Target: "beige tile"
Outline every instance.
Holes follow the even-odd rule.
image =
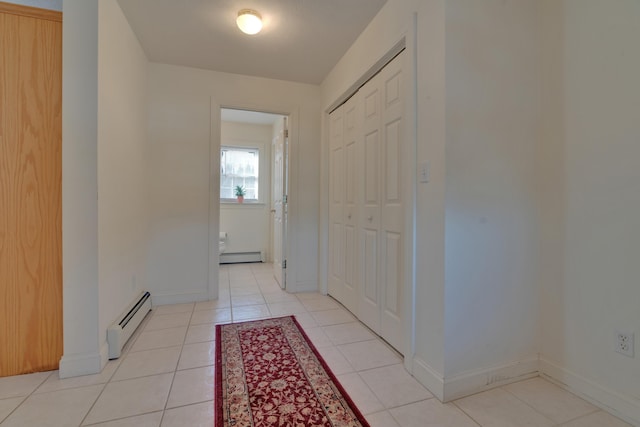
[[[30,374],[13,376],[0,378],[0,399],[15,397],[26,396],[32,393],[39,386],[51,375],[53,371],[45,372]]]
[[[328,347],[321,347],[317,349],[320,354],[322,358],[329,367],[331,371],[334,375],[339,375],[347,373],[354,372],[354,369],[340,351],[335,347],[332,346]]]
[[[214,324],[229,323],[231,320],[231,308],[222,308],[220,309],[195,311],[192,316],[191,321],[191,325],[204,324]]]
[[[310,313],[316,321],[319,326],[323,326],[339,324],[348,323],[352,322],[356,320],[350,313],[343,309],[334,309],[330,310],[314,311]]]
[[[184,345],[178,366],[178,370],[214,365],[215,363],[215,341],[209,341],[207,342],[188,344]]]
[[[262,281],[258,280],[258,285],[263,295],[267,293],[281,292],[282,290],[279,284],[275,279],[271,279],[270,281]]]
[[[329,297],[323,296],[319,296],[316,298],[306,298],[300,299],[305,308],[309,311],[314,311],[331,310],[341,308],[341,307],[336,301]]]
[[[571,393],[557,386],[542,378],[535,378],[508,385],[503,388],[510,392],[556,423],[563,423],[581,416],[597,411],[596,407]]]
[[[103,422],[158,411],[164,409],[173,376],[172,373],[114,382],[108,384],[85,419],[85,424]]]
[[[243,306],[252,305],[265,304],[266,302],[261,294],[249,294],[251,295],[232,296],[231,298],[232,308]]]
[[[144,332],[152,331],[156,330],[173,328],[183,326],[187,326],[191,317],[191,312],[181,312],[183,313],[161,314],[154,314],[148,322],[144,328]]]
[[[304,331],[311,341],[316,349],[318,349],[322,347],[333,346],[332,342],[328,338],[325,333],[320,327],[315,327],[317,328],[312,328],[304,329]]]
[[[25,400],[25,397],[13,397],[15,398],[0,399],[0,424],[2,424],[2,421],[16,408]]]
[[[300,313],[294,315],[296,319],[299,324],[303,329],[310,328],[318,326],[317,322],[315,320],[309,313]]]
[[[166,348],[140,351],[128,354],[121,363],[111,381],[116,381],[159,374],[171,372],[175,371],[180,356],[181,348],[180,346]]]
[[[192,312],[194,308],[195,303],[184,303],[182,304],[177,304],[165,305],[157,306],[153,307],[153,311],[156,315],[161,314],[170,314],[186,312]]]
[[[244,296],[261,295],[260,289],[256,284],[248,286],[235,286],[232,284],[230,288],[230,293],[232,298],[235,297]]]
[[[215,379],[213,366],[186,370],[176,372],[175,376],[167,404],[167,408],[171,408],[213,400],[215,395],[214,392],[214,385]]]
[[[377,337],[367,328],[359,322],[353,322],[337,325],[324,326],[323,329],[330,340],[336,345],[376,339]]]
[[[192,427],[212,427],[214,424],[214,405],[213,401],[205,402],[166,410],[162,423],[162,427],[183,427],[187,426]]]
[[[588,415],[572,421],[566,424],[563,424],[563,427],[632,427],[631,425],[609,414],[601,411]]]
[[[400,426],[405,427],[476,427],[480,426],[453,404],[443,404],[434,398],[428,400],[419,402],[404,406],[391,409],[390,412]],[[486,424],[487,427],[493,427],[493,424]],[[520,427],[524,426],[529,424],[519,424]]]
[[[374,394],[357,373],[350,373],[337,376],[339,382],[344,388],[351,399],[363,415],[380,411],[384,409],[384,407]]]
[[[131,349],[131,352],[160,348],[171,347],[181,345],[183,344],[187,329],[187,326],[153,331],[146,331],[140,334]]]
[[[158,412],[120,419],[103,423],[93,424],[92,423],[91,427],[159,427],[163,416],[163,411],[158,411]]]
[[[42,393],[60,390],[107,383],[113,375],[123,359],[121,357],[120,359],[108,361],[101,373],[63,379],[60,379],[58,371],[54,371],[49,377],[34,393]]]
[[[338,348],[356,371],[360,371],[390,365],[397,364],[403,362],[399,355],[391,350],[384,344],[378,340],[372,340],[336,346]]]
[[[223,298],[220,294],[218,300],[205,301],[196,303],[194,311],[209,310],[217,309],[222,308],[229,308],[231,304],[230,301],[230,297]]]
[[[91,386],[38,394],[34,394],[29,397],[1,424],[4,427],[47,426],[47,427],[78,426],[97,398],[104,385],[95,385]]]
[[[215,341],[215,334],[216,326],[213,324],[201,324],[197,325],[192,325],[188,327],[185,343],[191,343],[211,341]]]
[[[501,389],[496,389],[480,393],[455,401],[455,404],[482,426],[503,427],[518,427],[522,426],[539,427],[549,427],[554,425],[554,423],[508,392]]]
[[[383,412],[378,412],[366,415],[366,419],[370,426],[371,427],[400,427],[400,425],[396,422],[388,411],[381,411]]]
[[[266,317],[270,317],[270,313],[268,309],[266,303],[262,305],[255,305],[236,307],[232,308],[232,318],[234,322],[248,320],[261,319]]]
[[[294,294],[290,294],[285,292],[281,290],[276,290],[272,292],[263,292],[263,296],[267,303],[288,302],[299,302],[298,298]]]
[[[272,316],[279,316],[306,313],[306,309],[304,307],[300,302],[296,301],[282,301],[284,302],[269,303],[268,306]]]
[[[404,368],[402,364],[373,369],[361,372],[360,375],[365,382],[374,393],[380,402],[387,408],[391,408],[432,398],[434,396],[409,374]]]
[[[294,295],[296,295],[298,299],[302,300],[309,299],[314,299],[324,296],[317,292],[301,292]]]

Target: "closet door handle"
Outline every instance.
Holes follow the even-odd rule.
[[[351,219],[352,216],[350,212],[347,216],[348,219]]]
[[[367,219],[370,223],[373,219],[373,216],[369,215],[367,218]]]

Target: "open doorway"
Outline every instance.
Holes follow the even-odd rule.
[[[273,265],[273,276],[282,289],[286,289],[286,265],[287,195],[288,136],[287,125],[288,117],[284,115],[230,108],[220,108],[220,198],[219,235],[220,264],[254,263],[268,263]]]

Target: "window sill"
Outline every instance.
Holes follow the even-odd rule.
[[[247,201],[246,200],[242,203],[238,203],[237,201],[225,200],[220,200],[220,206],[226,208],[261,208],[266,206],[266,203]]]

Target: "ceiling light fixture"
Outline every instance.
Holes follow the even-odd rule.
[[[262,28],[262,20],[261,16],[257,11],[249,9],[243,9],[238,12],[236,23],[240,30],[247,34],[252,35],[256,34],[260,32]]]

